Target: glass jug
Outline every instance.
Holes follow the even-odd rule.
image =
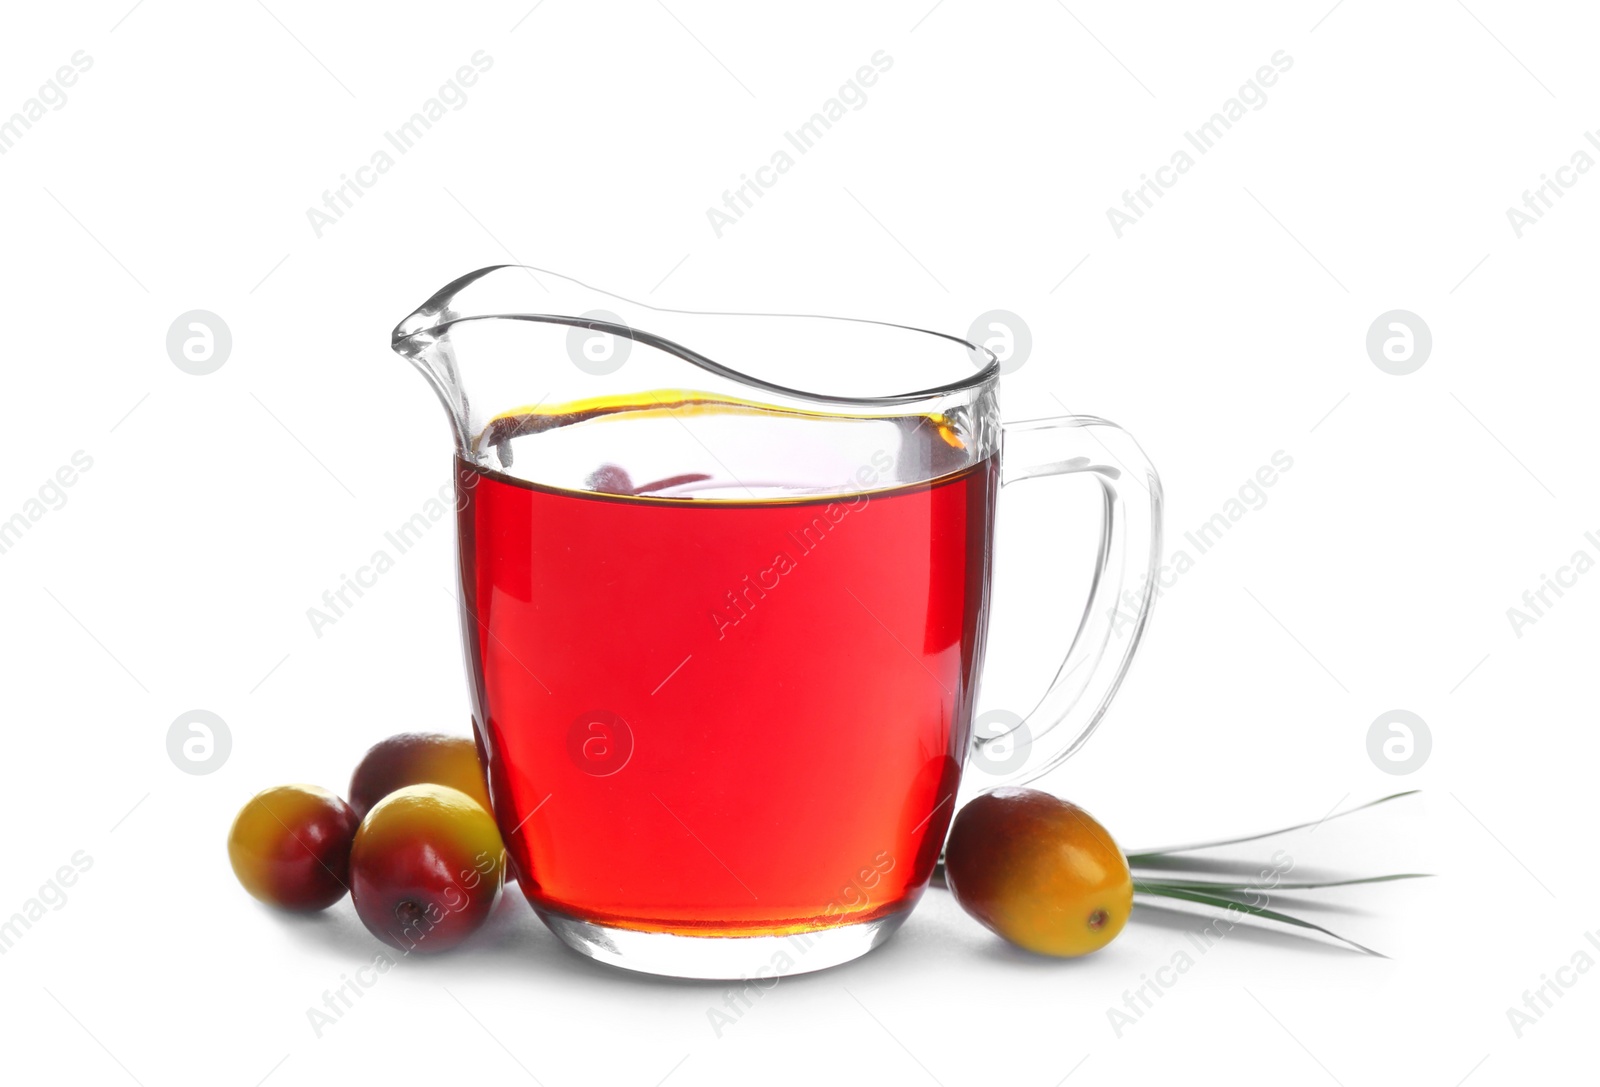
[[[995,400],[1000,368],[991,353],[957,338],[888,323],[802,315],[692,312],[651,307],[539,269],[497,265],[455,280],[396,326],[392,346],[424,375],[445,406],[455,439],[461,615],[476,733],[512,874],[546,925],[577,951],[619,967],[691,978],[769,978],[841,964],[884,942],[906,918],[928,883],[958,804],[980,789],[1032,780],[1067,759],[1093,731],[1122,680],[1150,613],[1160,546],[1160,481],[1130,435],[1097,417],[1064,417],[1001,425]],[[1068,653],[1032,713],[975,737],[972,717],[985,646],[997,491],[1022,479],[1079,473],[1100,484],[1104,515],[1091,592]],[[1120,607],[1126,588],[1136,593],[1136,611]]]

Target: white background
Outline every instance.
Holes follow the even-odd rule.
[[[1124,6],[1094,0],[790,5],[785,13],[705,0],[382,5],[121,2],[8,7],[0,43],[0,117],[19,107],[80,49],[93,65],[0,159],[7,356],[0,518],[16,513],[80,449],[94,464],[0,561],[7,736],[0,916],[21,908],[80,849],[92,868],[0,960],[0,1064],[8,1076],[153,1084],[416,1082],[668,1083],[820,1082],[1112,1084],[1204,1073],[1299,1083],[1522,1083],[1589,1075],[1600,975],[1588,973],[1518,1038],[1506,1011],[1571,960],[1600,920],[1592,853],[1597,575],[1586,575],[1519,637],[1505,615],[1600,529],[1594,486],[1593,258],[1600,175],[1584,175],[1519,239],[1505,214],[1600,126],[1591,11],[1501,0]],[[369,742],[398,730],[467,728],[447,529],[436,530],[320,639],[304,613],[448,479],[448,432],[431,392],[386,346],[393,323],[456,274],[515,258],[673,306],[847,312],[964,333],[976,314],[1004,307],[1031,326],[1033,353],[1001,390],[1008,419],[1089,410],[1132,428],[1165,478],[1172,550],[1281,449],[1295,465],[1160,601],[1148,639],[1104,730],[1048,784],[1092,811],[1129,848],[1269,828],[1415,786],[1424,794],[1290,840],[1297,861],[1438,872],[1441,878],[1346,896],[1362,912],[1315,915],[1394,956],[1389,961],[1236,929],[1119,1035],[1106,1011],[1189,945],[1183,921],[1144,911],[1109,949],[1083,962],[1038,961],[1008,950],[934,890],[892,944],[847,968],[785,980],[719,1038],[705,1016],[721,987],[628,977],[569,954],[513,895],[473,944],[450,958],[402,963],[318,1038],[305,1012],[377,950],[346,902],[307,922],[256,906],[232,879],[222,844],[231,815],[257,788],[307,779],[338,789]],[[1043,570],[1094,524],[1024,534],[1007,492],[988,704],[1021,704],[1072,624],[1039,585],[1072,587]],[[880,49],[894,66],[747,216],[717,237],[705,213]],[[319,239],[305,215],[479,49],[494,63],[454,110]],[[1280,49],[1294,66],[1142,220],[1116,237],[1105,214]],[[179,772],[165,750],[168,724],[194,707],[221,714],[234,737],[227,764],[205,777]],[[1367,726],[1396,707],[1428,721],[1434,750],[1422,770],[1396,778],[1368,759]],[[1433,353],[1414,375],[1381,373],[1364,348],[1373,318],[1401,307],[1432,328]],[[214,375],[183,374],[164,349],[173,318],[198,307],[226,320],[234,346]]]

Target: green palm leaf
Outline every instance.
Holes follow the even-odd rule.
[[[1390,795],[1324,818],[1253,835],[1126,853],[1130,865],[1136,866],[1176,854],[1255,841],[1313,826],[1407,796],[1416,794],[1421,790],[1409,790]]]
[[[1280,882],[1267,886],[1263,884],[1204,880],[1173,880],[1135,881],[1136,888],[1144,886],[1160,886],[1205,893],[1220,893],[1240,891],[1267,891],[1316,889],[1424,878],[1432,878],[1432,873],[1401,873],[1379,876],[1323,881],[1306,881]]]
[[[1261,906],[1256,906],[1228,896],[1196,892],[1177,887],[1136,883],[1135,893],[1197,903],[1226,909],[1239,910],[1272,921],[1316,931],[1366,954],[1381,958],[1389,957],[1377,951],[1314,923]]]

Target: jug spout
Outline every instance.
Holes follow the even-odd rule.
[[[468,403],[460,369],[456,362],[450,328],[451,322],[459,316],[450,307],[461,287],[483,273],[479,272],[456,280],[435,294],[398,324],[392,332],[391,347],[398,354],[409,361],[430,384],[449,416],[458,449],[465,449],[469,443],[467,428]]]
[[[458,449],[465,449],[469,443],[467,432],[467,415],[468,407],[459,369],[453,355],[451,339],[447,331],[438,335],[423,331],[403,338],[397,328],[392,349],[412,363],[428,382],[443,405],[449,417]]]
[[[637,304],[549,272],[518,265],[500,265],[479,269],[446,285],[394,327],[391,346],[426,378],[447,411],[461,456],[474,461],[489,437],[505,432],[507,423],[532,413],[543,403],[562,405],[593,397],[632,352],[635,356],[634,375],[642,371],[634,340],[662,341],[629,327]]]
[[[594,479],[655,480],[652,492],[702,496],[713,487],[728,497],[804,493],[835,486],[877,456],[891,456],[911,474],[988,447],[997,364],[991,352],[954,337],[876,321],[794,314],[708,312],[673,309],[642,303],[539,269],[503,264],[473,272],[438,291],[394,328],[391,347],[420,371],[447,410],[459,458],[474,466],[531,481],[586,490]],[[780,450],[807,447],[817,480],[779,479]],[[940,435],[935,448],[921,449],[926,438]]]

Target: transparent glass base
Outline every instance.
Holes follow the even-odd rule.
[[[716,980],[731,979],[772,979],[824,969],[853,960],[885,942],[912,912],[909,907],[871,921],[785,936],[711,937],[641,931],[604,926],[538,907],[537,912],[546,925],[570,947],[600,962],[630,970],[680,978]]]

